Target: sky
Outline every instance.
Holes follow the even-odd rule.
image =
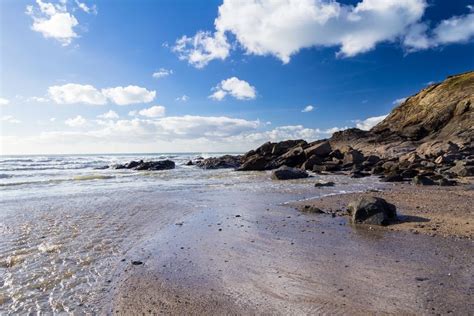
[[[228,0],[221,1],[169,0],[127,0],[115,1],[85,0],[0,0],[0,155],[147,152],[240,152],[254,148],[267,141],[302,138],[308,141],[330,137],[333,132],[352,127],[369,129],[383,119],[397,104],[430,84],[441,81],[449,75],[474,70],[474,2],[461,0]]]

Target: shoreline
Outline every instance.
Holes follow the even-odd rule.
[[[225,203],[217,209],[206,209],[185,219],[182,225],[173,225],[156,233],[155,237],[138,247],[139,251],[129,255],[114,279],[111,302],[104,312],[112,314],[146,313],[187,314],[259,314],[263,313],[282,314],[395,314],[446,313],[465,314],[474,308],[469,302],[473,291],[470,282],[474,249],[472,243],[472,224],[474,220],[468,201],[473,195],[472,184],[455,187],[418,187],[415,194],[409,185],[397,184],[379,192],[341,194],[286,205],[253,201],[239,201],[238,209]],[[336,209],[347,200],[367,194],[384,197],[395,203],[399,214],[412,219],[418,216],[432,222],[407,221],[386,227],[355,226],[347,224],[347,217],[302,213],[294,208],[305,203],[320,207]],[[460,220],[449,221],[442,211],[442,206],[447,203],[452,206],[448,214]],[[140,265],[129,264],[135,258],[143,258]],[[464,228],[458,227],[462,221],[470,223]],[[426,225],[415,229],[420,233],[413,233],[414,225]],[[410,197],[417,196],[419,206]]]

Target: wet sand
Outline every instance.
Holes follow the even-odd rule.
[[[446,314],[467,315],[474,310],[473,297],[474,292],[473,267],[474,246],[469,238],[446,238],[441,235],[414,234],[408,231],[413,223],[384,227],[351,226],[345,217],[320,214],[304,214],[296,210],[294,204],[282,205],[283,198],[270,195],[260,198],[247,192],[228,194],[219,192],[214,195],[209,193],[206,198],[214,202],[212,207],[203,208],[178,222],[156,232],[154,236],[126,255],[115,274],[111,301],[104,311],[113,314],[294,314],[349,314],[353,315],[384,314]],[[369,194],[391,198],[397,196],[395,192],[406,192],[395,203],[402,214],[426,218],[434,214],[440,218],[445,218],[441,211],[431,212],[434,199],[440,198],[440,204],[463,203],[456,206],[450,205],[452,212],[471,224],[472,210],[472,191],[469,187],[432,189],[432,193],[422,193],[425,189],[412,192],[412,199],[418,197],[414,206],[409,198],[410,187],[396,189],[392,187],[386,192]],[[312,203],[336,209],[335,200],[343,204],[343,200],[360,194],[328,196]],[[470,226],[455,233],[465,237],[472,233]],[[423,224],[441,226],[431,218]],[[437,232],[455,232],[450,229],[445,230],[437,228]],[[461,222],[449,222],[452,227],[459,226]]]

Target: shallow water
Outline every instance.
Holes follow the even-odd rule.
[[[315,178],[284,182],[271,181],[269,172],[237,172],[230,170],[204,170],[183,165],[190,159],[205,154],[129,155],[1,157],[0,165],[0,313],[49,312],[85,312],[92,313],[100,311],[110,292],[113,275],[124,257],[165,228],[204,209],[212,209],[218,212],[220,207],[237,206],[247,197],[273,203],[280,203],[340,192],[360,191],[381,186],[374,178],[348,179],[343,176],[327,176],[328,180],[334,180],[337,184],[334,188],[315,189],[313,185]],[[173,159],[177,164],[177,168],[173,170],[146,172],[107,169],[97,170],[93,168],[139,159]],[[228,198],[224,200],[216,199],[220,192]]]

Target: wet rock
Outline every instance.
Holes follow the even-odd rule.
[[[164,170],[173,169],[175,168],[175,164],[173,161],[169,160],[163,160],[161,161],[150,161],[142,162],[138,165],[132,168],[132,169],[137,170],[144,170],[151,171]]]
[[[436,184],[440,186],[453,186],[457,185],[457,182],[454,180],[450,180],[443,177],[443,178],[440,179],[436,181]]]
[[[331,181],[320,181],[316,182],[314,186],[317,187],[331,187],[335,185],[335,183]]]
[[[418,175],[419,171],[414,169],[405,169],[400,172],[400,175],[404,178],[412,178]]]
[[[295,179],[306,178],[309,176],[307,172],[303,170],[297,168],[293,168],[285,166],[282,166],[272,172],[272,179],[277,180],[286,180]]]
[[[416,185],[435,185],[436,183],[430,178],[426,176],[422,175],[417,175],[419,176],[415,176],[412,180],[412,183]]]
[[[396,208],[394,205],[387,202],[384,199],[376,197],[363,197],[351,202],[348,206],[348,211],[351,215],[351,220],[353,223],[357,223],[377,225],[387,225],[392,220],[396,220]]]
[[[400,182],[404,181],[404,179],[400,174],[396,173],[391,173],[389,174],[380,180],[383,182]]]
[[[136,260],[132,260],[131,263],[133,265],[141,265],[144,263],[142,261]]]
[[[237,169],[240,171],[249,171],[253,170],[257,171],[262,170],[266,170],[266,167],[268,162],[266,158],[261,156],[257,154],[254,154],[246,159],[244,163]]]
[[[189,166],[191,166],[195,164],[192,162],[194,161],[190,160],[184,165]]]
[[[103,166],[95,167],[94,170],[104,170],[109,168],[109,166],[105,165],[107,166]]]
[[[350,177],[353,178],[360,178],[370,176],[370,174],[368,173],[363,172],[358,170],[354,171],[353,170],[350,174]]]
[[[224,155],[224,156],[207,158],[196,162],[196,165],[201,168],[206,169],[215,169],[234,168],[238,168],[240,165],[242,156]]]

